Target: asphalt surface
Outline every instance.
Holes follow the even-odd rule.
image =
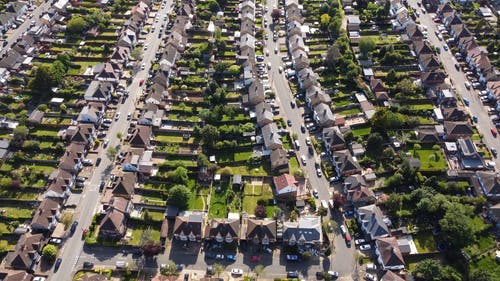
[[[106,156],[106,149],[103,149],[98,156],[102,159],[100,165],[95,167],[91,177],[87,181],[74,216],[75,220],[79,221],[79,225],[73,236],[66,240],[59,256],[63,259],[59,270],[50,276],[50,280],[68,280],[80,267],[76,267],[84,245],[84,240],[81,239],[83,229],[88,228],[97,209],[100,200],[99,185],[102,180],[109,176],[113,168],[113,163]],[[142,92],[139,85],[139,81],[147,79],[149,69],[162,40],[158,40],[158,33],[162,22],[166,25],[168,21],[163,21],[161,16],[159,22],[152,24],[156,26],[155,31],[148,34],[145,41],[149,44],[148,49],[143,52],[143,57],[141,63],[145,63],[145,70],[139,70],[136,74],[131,84],[126,88],[131,94],[124,104],[118,104],[117,112],[121,113],[119,120],[114,121],[107,134],[109,141],[108,148],[118,146],[121,142],[117,137],[117,133],[120,132],[126,137],[129,126],[130,120],[127,120],[127,114],[134,112],[137,99]],[[172,4],[172,0],[168,0],[165,8],[159,11],[160,15],[167,14]]]
[[[7,52],[17,40],[25,32],[30,29],[31,20],[34,20],[37,24],[41,23],[40,16],[44,13],[50,9],[51,5],[49,1],[45,1],[38,6],[31,12],[32,18],[27,17],[24,23],[23,23],[15,29],[11,29],[6,33],[7,37],[2,42],[2,43],[6,41],[7,45],[3,47],[0,53],[0,56]],[[27,13],[31,13],[28,10]]]
[[[428,30],[428,39],[431,45],[442,48],[440,54],[437,54],[450,80],[458,95],[469,100],[469,104],[466,108],[472,116],[477,116],[478,121],[477,126],[479,133],[483,135],[483,142],[489,149],[494,148],[500,152],[500,143],[497,137],[493,136],[490,130],[495,127],[488,114],[488,106],[483,105],[478,95],[479,91],[471,88],[468,91],[465,86],[465,82],[468,81],[464,72],[456,70],[454,65],[458,62],[451,50],[445,51],[442,46],[446,44],[444,40],[440,42],[435,33],[437,26],[441,23],[434,23],[432,19],[435,15],[435,13],[422,13],[420,8],[418,8],[419,14],[420,24],[427,26]],[[417,0],[409,0],[408,4],[413,7],[417,7]],[[500,166],[500,159],[496,158],[493,158],[496,164],[497,170]]]

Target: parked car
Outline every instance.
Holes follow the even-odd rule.
[[[291,120],[287,120],[287,124],[290,128],[292,125],[292,121]]]
[[[306,131],[306,129],[304,125],[301,125],[301,129],[300,127],[302,133],[305,133]]]
[[[360,245],[359,249],[363,251],[367,251],[371,249],[371,245],[369,244],[363,244],[365,245]]]
[[[366,270],[373,270],[373,271],[377,270],[377,266],[373,263],[368,263],[366,266]]]
[[[463,98],[463,103],[464,101],[465,106],[469,106],[470,103],[468,99],[467,98]]]
[[[231,275],[238,276],[244,275],[243,274],[243,270],[238,268],[235,268],[231,269]]]
[[[301,155],[301,158],[300,156],[302,164],[305,165],[306,165],[307,161],[305,156],[303,155]]]
[[[340,225],[340,228],[342,235],[346,235],[347,234],[347,230],[345,226],[344,225]]]
[[[365,279],[369,280],[370,281],[377,281],[377,279],[373,274],[367,273],[365,275]]]
[[[299,256],[297,255],[286,255],[287,262],[288,261],[299,261]]]
[[[83,161],[82,159],[82,164],[85,166],[89,166],[93,165],[93,164],[92,160],[88,159],[84,159]]]
[[[320,168],[317,168],[316,171],[316,173],[318,177],[322,177],[322,172]]]
[[[298,278],[299,276],[299,275],[298,271],[290,271],[288,272],[287,273],[287,278]]]
[[[497,150],[495,148],[491,148],[490,150],[494,158],[498,157],[497,156]]]
[[[498,133],[496,128],[491,128],[490,130],[493,136],[496,137]]]
[[[311,142],[310,137],[306,137],[306,141],[305,139],[306,145],[310,146],[311,144]]]
[[[71,226],[70,229],[71,234],[73,234],[76,230],[78,223],[78,221],[74,221]]]
[[[259,262],[261,261],[261,257],[259,256],[251,256],[250,259],[251,262]]]
[[[234,255],[226,255],[227,260],[232,261],[236,261],[236,256]]]
[[[216,257],[216,255],[212,253],[208,252],[205,252],[205,258],[210,259],[215,259]]]
[[[315,189],[313,191],[313,196],[316,198],[318,198],[318,191],[319,190]]]
[[[49,244],[58,245],[62,243],[62,239],[56,238],[52,238],[49,240]]]
[[[59,268],[62,262],[62,258],[58,258],[55,263],[54,269],[54,273],[55,271],[56,273]]]
[[[360,245],[367,242],[366,241],[365,239],[356,239],[355,241],[355,245]]]
[[[85,261],[83,264],[83,268],[88,269],[90,269],[94,267],[94,264],[93,263],[89,261]]]
[[[84,182],[76,182],[75,187],[80,188],[84,188]]]
[[[96,166],[99,166],[100,162],[101,164],[102,159],[103,158],[99,157],[96,159]]]
[[[101,193],[104,188],[105,186],[105,181],[101,181],[101,182],[99,186],[99,190]]]
[[[471,86],[470,82],[466,81],[464,84],[467,90],[468,88],[468,91],[471,87]]]
[[[334,279],[338,278],[339,274],[338,272],[334,271],[328,271],[327,273],[330,278],[336,278]]]

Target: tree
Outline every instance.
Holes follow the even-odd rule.
[[[165,266],[160,268],[160,274],[166,276],[174,276],[178,274],[176,265],[173,261],[169,260],[165,265]]]
[[[64,225],[64,229],[67,229],[71,224],[73,220],[73,216],[72,213],[68,212],[63,212],[62,216],[61,221]]]
[[[492,275],[491,273],[487,271],[482,269],[478,269],[478,270],[473,271],[470,276],[469,280],[480,281],[492,281],[494,280]]]
[[[325,60],[325,61],[327,65],[330,69],[335,69],[341,57],[341,54],[339,48],[336,44],[334,44],[328,48],[327,53]]]
[[[328,210],[325,208],[321,206],[318,208],[318,215],[322,216],[326,216],[328,214]]]
[[[209,9],[212,13],[216,13],[220,11],[221,9],[221,8],[218,2],[214,0],[212,0],[208,2]]]
[[[116,135],[117,138],[121,140],[123,137],[123,133],[121,132],[117,132]]]
[[[241,70],[240,66],[236,65],[231,65],[228,70],[229,74],[234,77],[238,75],[239,74]]]
[[[29,80],[28,84],[28,88],[32,91],[38,93],[43,93],[49,90],[52,85],[52,78],[51,69],[49,65],[43,64],[44,65],[40,65],[35,69],[34,73],[34,77]]]
[[[18,141],[21,140],[25,139],[28,135],[29,133],[29,129],[25,126],[19,125],[21,126],[17,126],[13,131],[13,134],[14,140]]]
[[[332,197],[332,199],[334,202],[334,206],[335,208],[339,208],[343,206],[346,202],[347,201],[344,195],[339,192],[335,192]]]
[[[265,218],[267,214],[267,211],[265,206],[260,204],[255,207],[255,216],[262,218]]]
[[[393,112],[385,108],[377,108],[371,120],[372,130],[380,132],[385,132],[390,129],[398,129],[402,127],[405,122],[404,118],[403,118],[402,114]]]
[[[171,177],[172,181],[179,184],[187,184],[188,179],[189,179],[188,175],[188,171],[185,167],[179,166],[172,172]]]
[[[330,15],[325,13],[320,16],[320,24],[322,29],[325,30],[327,29],[329,25],[331,20],[331,16]]]
[[[171,205],[177,206],[179,209],[183,210],[187,208],[188,206],[188,202],[190,198],[191,194],[190,190],[185,186],[183,185],[174,185],[169,191],[167,203]]]
[[[225,267],[224,265],[219,263],[215,263],[215,265],[214,263],[212,267],[214,271],[214,272],[217,276],[218,278],[223,271],[224,273]]]
[[[87,28],[87,23],[85,19],[80,15],[75,15],[67,22],[66,29],[70,35],[81,35]]]
[[[106,156],[112,161],[114,161],[115,158],[118,152],[116,148],[114,147],[109,147],[106,152]]]
[[[375,132],[368,137],[367,142],[367,152],[370,156],[378,158],[381,154],[383,149],[383,142],[384,142],[383,138],[379,133]]]
[[[140,60],[141,56],[142,58],[142,52],[143,54],[142,48],[138,47],[135,47],[132,51],[130,55],[134,60]]]
[[[274,22],[278,21],[281,15],[281,11],[278,9],[273,9],[271,13],[271,18],[272,16],[273,22]]]
[[[201,138],[204,144],[210,147],[213,147],[220,136],[220,132],[219,132],[218,128],[212,125],[208,124],[203,127],[200,131]]]
[[[465,209],[464,205],[455,203],[453,205],[454,207],[447,208],[446,212],[443,218],[439,222],[442,230],[442,234],[451,245],[456,249],[460,249],[467,246],[471,244],[475,241],[475,231],[472,220],[467,214],[472,213]]]
[[[57,255],[57,250],[56,246],[52,245],[53,244],[48,244],[43,248],[42,255],[44,258],[51,262],[54,261]]]
[[[367,56],[376,48],[376,44],[374,40],[370,37],[363,36],[365,37],[361,37],[359,43],[359,48],[361,52],[362,52],[364,56]]]
[[[162,251],[162,245],[159,243],[155,242],[151,240],[147,240],[141,247],[142,250],[144,255],[148,257],[151,257],[160,254]]]
[[[259,264],[260,265],[255,266],[254,270],[253,270],[256,276],[256,279],[261,275],[264,273],[265,269],[263,265]]]
[[[279,218],[281,214],[282,211],[280,207],[276,206],[274,206],[273,209],[273,217],[275,218]]]
[[[435,259],[425,259],[417,264],[413,273],[417,280],[422,280],[437,281],[442,280],[442,267],[439,261]]]
[[[387,74],[385,81],[388,85],[395,85],[398,81],[397,73],[394,69],[390,69],[388,73]]]
[[[298,215],[296,211],[294,210],[293,209],[290,213],[290,221],[297,221],[298,217]]]

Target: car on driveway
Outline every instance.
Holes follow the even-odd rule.
[[[310,146],[308,145],[311,145],[311,142],[310,137],[306,137],[306,141],[305,139],[306,145]]]
[[[317,168],[316,171],[316,173],[318,177],[322,177],[322,172],[320,168]]]
[[[287,273],[287,278],[298,278],[299,276],[299,275],[298,271],[290,271],[288,272]]]
[[[299,261],[299,256],[297,255],[286,255],[287,262],[288,261]]]
[[[231,269],[231,275],[238,276],[244,275],[243,274],[243,270],[238,268],[235,268]]]
[[[496,137],[498,133],[496,129],[497,128],[491,128],[490,130],[493,136]]]
[[[360,245],[367,242],[366,241],[365,239],[357,239],[353,242],[355,242],[355,245]]]
[[[359,248],[361,251],[367,251],[371,249],[371,245],[369,244],[363,244],[365,245],[360,245]]]
[[[259,256],[251,256],[250,259],[251,262],[259,262],[261,261],[261,257]]]
[[[313,191],[313,196],[316,198],[318,198],[318,191],[319,190],[315,189]]]
[[[365,275],[365,279],[371,281],[375,281],[377,280],[375,276],[373,274],[367,273]]]
[[[327,273],[330,278],[334,278],[335,279],[339,277],[339,273],[335,271],[328,271]]]
[[[227,260],[232,261],[236,261],[236,259],[237,259],[235,255],[226,255]]]
[[[377,266],[373,263],[368,263],[366,266],[366,270],[370,270],[374,271],[377,270]]]
[[[226,257],[222,254],[217,254],[215,258],[215,259],[220,260],[222,260]]]
[[[206,258],[209,259],[215,259],[216,257],[216,255],[212,253],[206,252],[205,255]]]
[[[83,264],[83,268],[90,269],[94,267],[94,264],[93,263],[89,261],[85,261]]]
[[[49,240],[49,244],[58,245],[62,243],[62,239],[58,238],[53,238]]]

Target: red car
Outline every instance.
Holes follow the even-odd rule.
[[[144,80],[142,78],[139,83],[139,86],[142,86],[144,84]]]
[[[261,257],[259,256],[251,256],[250,259],[251,262],[259,262],[261,261]]]
[[[498,136],[497,135],[497,130],[495,128],[491,128],[491,132],[494,137]]]

